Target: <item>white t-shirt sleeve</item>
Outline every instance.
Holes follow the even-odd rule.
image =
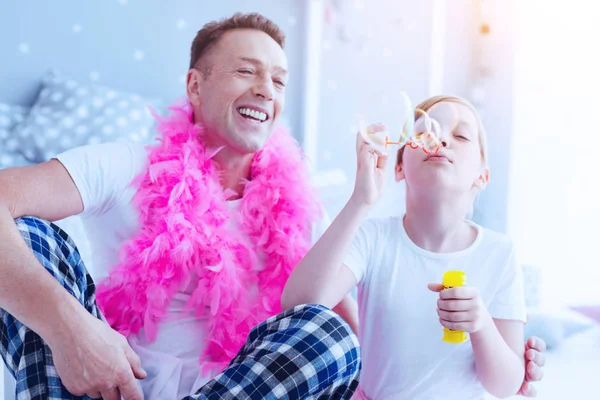
[[[368,265],[372,265],[372,257],[377,241],[379,229],[379,226],[375,220],[367,220],[362,224],[353,240],[348,253],[342,262],[354,273],[357,283],[361,282],[367,274]]]
[[[123,141],[78,147],[59,154],[56,159],[64,165],[77,187],[82,199],[84,210],[80,215],[84,217],[101,215],[110,210],[127,190],[135,177],[142,172],[147,161],[147,154],[143,144],[136,144]]]
[[[499,288],[491,302],[489,309],[490,315],[494,318],[498,319],[517,320],[526,322],[527,316],[525,303],[524,280],[521,265],[517,262],[517,258],[515,254],[515,247],[511,244],[510,254],[508,262],[500,281]]]

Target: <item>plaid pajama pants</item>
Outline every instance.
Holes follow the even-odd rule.
[[[349,399],[357,388],[361,362],[358,342],[350,327],[338,316],[327,308],[316,305],[303,305],[287,311],[262,322],[252,330],[245,345],[226,369],[192,396],[188,396],[183,400],[222,399]],[[67,391],[62,384],[55,368],[50,350],[42,338],[0,308],[0,353],[6,365],[16,381],[16,399],[56,400],[61,399],[88,399],[88,396],[74,396]],[[38,260],[55,279],[93,315],[100,318],[100,313],[95,301],[95,286],[82,261],[75,245],[68,235],[55,225],[32,217],[23,217],[15,221],[24,239]]]

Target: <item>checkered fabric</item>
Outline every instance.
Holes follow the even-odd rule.
[[[349,399],[356,390],[361,363],[358,342],[350,327],[337,315],[325,307],[314,305],[303,305],[279,314],[256,326],[249,335],[247,342],[238,355],[224,371],[187,400],[209,399]],[[17,381],[16,400],[34,399],[39,400],[82,399],[87,400],[88,396],[75,396],[69,393],[61,383],[54,366],[51,351],[40,337],[0,308],[0,352],[8,368]],[[55,225],[32,217],[23,217],[15,221],[25,241],[46,270],[93,315],[100,318],[100,313],[95,302],[95,286],[85,268],[75,245],[66,233]]]
[[[207,399],[212,400],[253,399],[349,399],[356,390],[361,363],[358,342],[350,327],[336,314],[323,306],[313,305],[301,305],[273,317],[256,326],[251,332],[245,345],[226,369],[192,396],[187,396],[185,400]]]
[[[5,311],[0,308],[0,352],[8,369],[16,380],[16,400],[89,399],[87,396],[73,396],[62,384],[53,363],[52,355],[49,348],[41,338]],[[24,217],[16,220],[16,224],[25,241],[39,261],[53,277],[93,315],[99,317],[100,313],[95,302],[95,286],[82,261],[76,246],[67,233],[55,225],[33,217]]]

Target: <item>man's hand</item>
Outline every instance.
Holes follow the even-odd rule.
[[[526,372],[525,379],[518,394],[525,397],[535,397],[537,394],[537,390],[530,382],[540,381],[543,377],[543,368],[545,364],[545,355],[546,345],[544,341],[537,337],[530,337],[527,341],[525,345]]]
[[[115,331],[107,324],[87,313],[77,331],[68,329],[48,341],[57,371],[64,385],[72,394],[80,396],[87,395],[93,398],[102,398],[106,400],[120,400],[122,395],[123,400],[142,400],[142,393],[135,378],[142,379],[146,378],[146,372],[142,369],[139,356],[131,349],[125,337]]]
[[[432,291],[439,292],[439,298],[437,304],[437,311],[441,325],[452,330],[465,331],[471,333],[477,332],[493,321],[482,300],[479,292],[475,287],[466,286],[444,289],[443,285],[435,283],[429,283],[428,288]]]

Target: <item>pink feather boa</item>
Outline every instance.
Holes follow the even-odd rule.
[[[309,250],[312,224],[321,216],[321,208],[309,183],[309,176],[299,147],[293,138],[282,129],[275,130],[262,150],[255,155],[251,169],[252,180],[246,183],[240,211],[240,229],[237,233],[228,229],[229,210],[225,200],[231,195],[220,187],[217,168],[211,159],[219,150],[206,148],[202,143],[203,127],[193,123],[191,104],[171,106],[172,114],[165,119],[157,118],[162,137],[158,145],[149,148],[149,167],[134,182],[138,189],[134,201],[140,212],[141,229],[124,247],[120,263],[98,287],[98,304],[111,326],[126,336],[144,329],[148,340],[155,341],[158,325],[174,295],[194,279],[197,284],[188,305],[200,317],[209,318],[208,342],[200,361],[209,367],[224,368],[242,347],[251,328],[267,318],[280,312],[280,297],[285,283],[292,269]],[[259,253],[264,254],[265,264],[262,271],[256,271]],[[258,284],[259,296],[250,297],[248,287]]]

